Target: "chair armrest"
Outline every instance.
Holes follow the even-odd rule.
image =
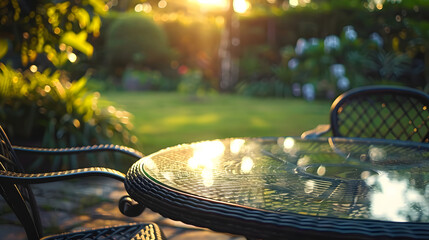
[[[16,146],[12,146],[15,151],[19,152],[32,153],[50,155],[76,154],[81,153],[100,152],[104,151],[108,151],[119,152],[134,157],[138,159],[142,158],[144,155],[140,152],[132,148],[127,147],[123,146],[110,144],[111,145],[105,144],[107,145],[98,145],[78,147],[64,148],[38,148],[32,147]]]
[[[124,183],[126,175],[116,170],[102,167],[92,167],[90,168],[86,168],[55,172],[43,173],[37,173],[31,174],[0,170],[0,182],[7,182],[15,184],[17,183],[28,184],[32,184],[45,183],[66,180],[70,179],[86,177],[95,176],[107,177],[115,179]]]
[[[301,138],[304,139],[316,138],[321,136],[324,134],[325,134],[330,131],[330,125],[328,124],[322,124],[320,125],[319,125],[315,128],[311,130],[306,131],[301,134]]]

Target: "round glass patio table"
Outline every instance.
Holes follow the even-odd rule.
[[[429,144],[373,139],[327,138],[305,140],[289,137],[279,138],[236,138],[199,142],[181,145],[165,149],[143,158],[134,164],[128,172],[125,186],[132,198],[166,217],[217,231],[242,235],[252,238],[277,239],[369,239],[373,238],[412,239],[429,239]]]

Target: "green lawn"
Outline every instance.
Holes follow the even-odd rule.
[[[277,136],[299,136],[303,131],[313,128],[319,124],[329,122],[328,115],[331,102],[325,101],[306,102],[300,99],[270,99],[250,98],[233,95],[221,95],[209,96],[196,100],[184,95],[176,93],[130,92],[108,92],[102,94],[103,98],[134,115],[134,130],[139,140],[140,150],[145,154],[152,153],[163,148],[189,142],[212,139],[232,137]]]

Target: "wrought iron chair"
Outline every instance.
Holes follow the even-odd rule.
[[[66,171],[46,173],[30,174],[24,173],[23,168],[17,157],[15,151],[22,151],[31,153],[46,154],[65,154],[100,151],[114,151],[124,153],[132,156],[138,159],[143,155],[131,148],[113,145],[104,145],[87,147],[63,149],[53,149],[29,148],[12,146],[0,125],[0,193],[13,211],[25,229],[28,239],[118,239],[164,239],[165,237],[157,225],[153,223],[137,224],[137,223],[126,225],[94,229],[91,230],[67,233],[51,236],[43,237],[42,227],[40,219],[39,212],[35,199],[29,184],[45,183],[89,176],[102,176],[112,178],[123,182],[125,179],[125,175],[118,171],[111,169],[99,167],[86,168]],[[145,208],[138,204],[126,195],[119,201],[119,207],[122,213],[128,216],[138,216]]]
[[[415,89],[405,87],[387,86],[371,86],[353,89],[337,97],[331,106],[330,115],[330,125],[320,125],[315,129],[304,132],[301,136],[303,138],[309,138],[322,136],[329,133],[336,137],[348,137],[377,138],[421,142],[429,142],[429,95],[425,93]]]

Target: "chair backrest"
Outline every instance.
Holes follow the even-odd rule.
[[[421,142],[429,142],[429,95],[418,90],[404,87],[384,86],[372,86],[353,89],[339,96],[334,102],[331,107],[331,127],[333,136],[346,137],[354,137],[377,138],[403,140]]]
[[[18,219],[19,219],[25,230],[29,239],[40,239],[43,234],[39,213],[35,199],[30,187],[26,184],[13,184],[0,182],[0,193],[14,212]],[[16,172],[23,172],[23,168],[14,152],[13,148],[4,131],[0,125],[0,169]]]

